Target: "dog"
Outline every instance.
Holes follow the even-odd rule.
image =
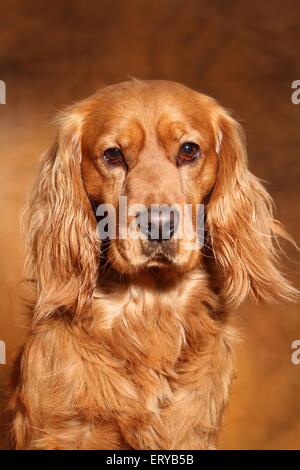
[[[89,98],[73,105],[59,115],[57,138],[42,160],[40,172],[27,201],[23,220],[26,237],[26,266],[34,291],[28,337],[16,361],[11,381],[7,411],[11,447],[17,449],[214,449],[223,411],[228,401],[234,371],[232,353],[236,332],[230,321],[230,312],[249,296],[265,302],[293,300],[298,292],[281,273],[278,266],[278,237],[290,238],[281,224],[273,218],[272,199],[261,183],[248,169],[244,135],[241,126],[213,99],[176,82],[134,79],[104,88]],[[189,225],[197,233],[195,209],[199,204],[204,210],[202,243],[191,243],[187,236],[175,237],[183,217],[181,210],[186,204],[193,209]],[[118,210],[121,197],[125,197],[129,208],[126,221],[122,225],[118,214],[115,221],[116,236],[102,237],[98,229],[105,218],[105,212],[97,213],[99,206]],[[136,237],[121,237],[119,231],[136,223]],[[152,207],[175,205],[175,211],[152,211]],[[159,235],[152,238],[152,228]]]

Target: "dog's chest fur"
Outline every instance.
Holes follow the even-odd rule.
[[[173,287],[161,288],[156,291],[151,285],[127,286],[122,290],[114,291],[113,286],[96,290],[94,301],[94,328],[112,357],[121,365],[123,378],[127,383],[136,399],[146,410],[158,413],[172,402],[179,389],[183,390],[187,382],[186,371],[190,367],[194,357],[209,346],[211,336],[219,332],[219,327],[210,316],[210,309],[216,307],[216,299],[213,293],[207,288],[207,281],[204,275],[199,271],[190,274],[186,279]]]
[[[63,416],[79,430],[85,424],[88,428],[81,446],[88,448],[98,448],[102,426],[109,426],[114,440],[113,448],[161,449],[210,448],[227,398],[232,375],[230,346],[231,340],[229,328],[219,319],[213,318],[217,311],[217,301],[201,272],[193,272],[175,286],[162,286],[156,291],[150,284],[124,286],[102,283],[100,288],[96,290],[91,315],[77,322],[70,322],[58,316],[56,320],[51,322],[51,329],[47,322],[35,330],[27,342],[23,355],[23,365],[31,369],[30,380],[36,383],[40,392],[37,399],[28,388],[30,395],[21,397],[23,401],[35,398],[32,407],[32,418],[39,430],[42,422],[47,429],[58,422],[58,416]],[[41,446],[39,431],[35,431],[31,438]],[[63,445],[78,445],[72,441]],[[44,444],[53,448],[53,442]]]
[[[202,332],[201,326],[203,321],[209,318],[209,310],[214,308],[216,304],[216,296],[208,289],[206,276],[202,272],[198,271],[188,275],[183,282],[168,286],[158,285],[137,284],[127,285],[114,289],[113,285],[96,290],[94,296],[94,325],[99,333],[115,354],[126,360],[129,366],[144,366],[165,374],[173,368],[184,350],[190,346],[193,338],[197,335],[199,340]]]

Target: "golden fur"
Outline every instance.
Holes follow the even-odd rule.
[[[133,80],[103,89],[88,99],[76,104],[60,115],[57,140],[43,159],[40,173],[28,200],[24,216],[24,224],[27,241],[27,271],[35,283],[35,298],[28,337],[15,365],[7,411],[11,446],[19,449],[213,449],[223,409],[227,403],[233,374],[232,349],[235,333],[228,322],[228,311],[238,306],[248,294],[265,301],[290,300],[297,292],[282,275],[277,266],[278,252],[277,235],[287,237],[283,228],[273,219],[271,199],[257,178],[249,173],[243,135],[239,124],[212,99],[174,82]],[[185,239],[173,242],[173,263],[158,262],[145,255],[142,240],[114,240],[102,247],[97,235],[94,208],[99,203],[110,203],[117,207],[120,194],[127,195],[129,204],[205,203],[205,246],[196,252],[187,250]],[[197,163],[177,168],[174,159],[180,143],[193,140],[200,145],[202,156]],[[126,156],[127,168],[109,168],[101,157],[105,148],[119,146]]]

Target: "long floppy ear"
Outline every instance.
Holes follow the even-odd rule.
[[[278,235],[292,241],[280,223],[273,218],[273,202],[270,196],[256,177],[247,169],[247,158],[244,135],[241,126],[224,111],[219,116],[217,135],[217,141],[216,150],[219,154],[219,164],[217,180],[207,206],[207,224],[208,234],[218,270],[221,274],[222,280],[222,292],[225,302],[231,306],[236,306],[249,294],[260,300],[269,301],[274,301],[282,299],[292,300],[299,292],[283,277],[278,268],[278,259],[280,252],[280,248],[278,244]]]
[[[70,112],[66,112],[58,121],[60,126],[56,141],[50,150],[45,154],[37,180],[29,197],[24,211],[23,220],[26,242],[26,265],[28,273],[36,283],[37,295],[33,321],[37,321],[47,318],[55,313],[63,313],[67,312],[76,318],[90,309],[93,291],[97,279],[98,263],[100,251],[99,241],[96,231],[96,222],[81,179],[81,120]]]

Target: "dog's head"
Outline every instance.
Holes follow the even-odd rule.
[[[98,215],[103,216],[111,204],[111,214],[99,221],[99,229],[108,225],[107,236],[111,239],[107,247],[107,257],[114,267],[124,273],[132,273],[155,266],[162,269],[189,270],[199,261],[200,250],[193,249],[196,245],[192,234],[196,235],[196,215],[199,223],[203,222],[199,205],[203,203],[215,184],[218,165],[218,144],[216,140],[217,107],[213,100],[176,83],[159,81],[147,82],[131,81],[103,90],[91,102],[82,127],[82,178],[87,195],[98,210]]]
[[[27,217],[29,240],[29,263],[38,283],[40,316],[50,315],[57,307],[83,311],[89,307],[98,272],[101,253],[114,268],[125,275],[132,275],[154,268],[176,273],[190,271],[198,265],[204,266],[203,252],[214,258],[221,280],[220,290],[225,301],[236,305],[249,293],[267,300],[279,297],[289,298],[294,290],[281,275],[276,266],[276,236],[285,232],[273,218],[271,199],[260,183],[247,169],[247,159],[242,130],[237,122],[212,99],[175,82],[133,80],[105,88],[90,98],[71,107],[58,118],[60,127],[57,140],[44,159],[40,176],[28,204]],[[206,238],[199,241],[199,226],[205,223]]]

